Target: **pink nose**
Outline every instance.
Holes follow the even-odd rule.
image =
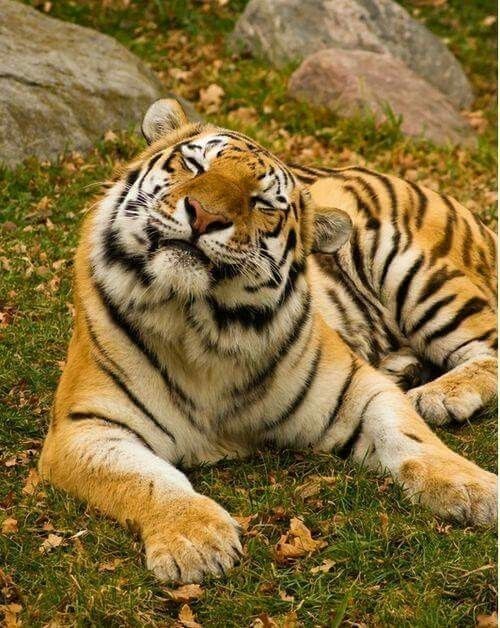
[[[186,210],[188,214],[193,233],[201,235],[218,230],[223,229],[231,224],[223,215],[211,213],[206,211],[198,200],[192,197],[186,197],[185,202]]]

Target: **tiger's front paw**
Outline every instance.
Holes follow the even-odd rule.
[[[483,408],[484,404],[480,392],[471,384],[463,383],[459,386],[447,386],[438,380],[410,390],[407,394],[416,411],[430,424],[440,426],[452,423],[462,423],[471,418]]]
[[[155,523],[145,536],[146,556],[147,567],[162,581],[174,581],[184,583],[201,582],[206,575],[222,575],[237,563],[242,553],[238,525],[224,509],[211,499],[195,494],[173,503],[169,502],[163,514],[155,518]]]
[[[421,457],[407,461],[401,466],[399,478],[410,494],[412,501],[421,503],[429,507],[439,515],[457,520],[465,524],[480,526],[487,526],[495,523],[497,518],[497,476],[482,469],[473,463],[451,452],[435,450]]]

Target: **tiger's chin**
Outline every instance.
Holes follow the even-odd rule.
[[[187,248],[173,246],[165,249],[152,260],[150,268],[156,279],[155,284],[163,286],[165,291],[182,300],[188,300],[192,298],[206,295],[210,290],[212,281],[211,274],[212,262],[205,256],[191,251]]]

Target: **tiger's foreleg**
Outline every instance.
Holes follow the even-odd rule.
[[[40,462],[41,475],[55,485],[86,501],[141,535],[145,545],[147,565],[159,579],[186,582],[198,582],[207,574],[220,575],[237,562],[241,549],[237,524],[224,509],[210,499],[195,492],[187,478],[171,464],[154,454],[134,433],[114,424],[88,417],[83,420],[66,420],[52,426],[44,446]]]
[[[490,524],[496,520],[496,476],[486,471],[449,449],[431,430],[413,408],[405,394],[386,378],[367,365],[363,365],[354,375],[339,412],[330,430],[319,444],[319,449],[353,453],[354,459],[372,468],[388,471],[407,491],[410,498],[429,507],[439,515],[478,525]]]

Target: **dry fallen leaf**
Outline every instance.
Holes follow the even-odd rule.
[[[53,534],[49,534],[42,544],[39,548],[39,551],[43,554],[49,553],[49,552],[58,547],[63,543],[64,539],[63,537]]]
[[[205,89],[201,88],[199,94],[199,98],[200,106],[204,109],[206,113],[215,113],[219,110],[222,100],[222,99],[225,94],[224,90],[217,84],[213,83]]]
[[[382,532],[384,535],[387,534],[389,519],[388,515],[385,513],[381,512],[380,514],[379,512],[380,523]]]
[[[2,628],[16,628],[21,627],[22,623],[18,620],[17,615],[21,612],[22,608],[21,604],[12,603],[10,604],[0,606],[0,612],[2,612],[4,616],[2,624]]]
[[[257,516],[255,515],[251,515],[247,516],[233,516],[233,519],[238,523],[241,528],[241,532],[245,533],[247,532],[250,526],[251,521]]]
[[[198,584],[187,584],[175,589],[166,591],[173,601],[185,603],[191,600],[200,598],[203,596],[204,592],[203,588]]]
[[[123,560],[119,558],[115,558],[111,560],[104,562],[99,565],[98,570],[100,572],[110,572],[115,571],[116,567],[121,564]]]
[[[18,522],[16,519],[12,518],[6,518],[2,523],[1,529],[2,533],[6,535],[9,534],[13,534],[18,532]]]
[[[497,628],[498,624],[498,620],[496,611],[492,615],[478,615],[476,618],[476,628]]]
[[[317,566],[310,569],[310,572],[314,574],[319,573],[326,573],[330,571],[336,563],[333,560],[325,559],[321,564]]]
[[[251,628],[279,628],[275,620],[266,613],[262,613],[255,619],[254,619],[251,625]]]
[[[310,531],[300,519],[296,518],[292,518],[290,522],[290,527],[288,532],[281,537],[275,548],[275,558],[279,563],[283,563],[303,557],[328,545],[324,540],[314,540]]]
[[[336,478],[333,476],[329,476],[311,475],[304,484],[300,485],[295,489],[295,493],[304,500],[306,500],[319,494],[323,486],[328,485],[332,485],[336,482]]]
[[[286,593],[286,591],[280,590],[278,592],[280,599],[286,602],[293,602],[295,601],[295,597]]]
[[[495,15],[488,15],[481,21],[482,25],[487,27],[491,26],[496,23],[497,19],[497,16]]]
[[[118,135],[112,130],[110,129],[105,132],[103,138],[105,142],[115,143],[118,139]]]
[[[36,468],[31,468],[28,473],[22,492],[27,495],[34,495],[36,488],[40,482],[40,477]]]
[[[184,603],[179,612],[178,619],[181,624],[184,628],[202,628],[202,625],[197,622],[194,614],[190,607]]]

